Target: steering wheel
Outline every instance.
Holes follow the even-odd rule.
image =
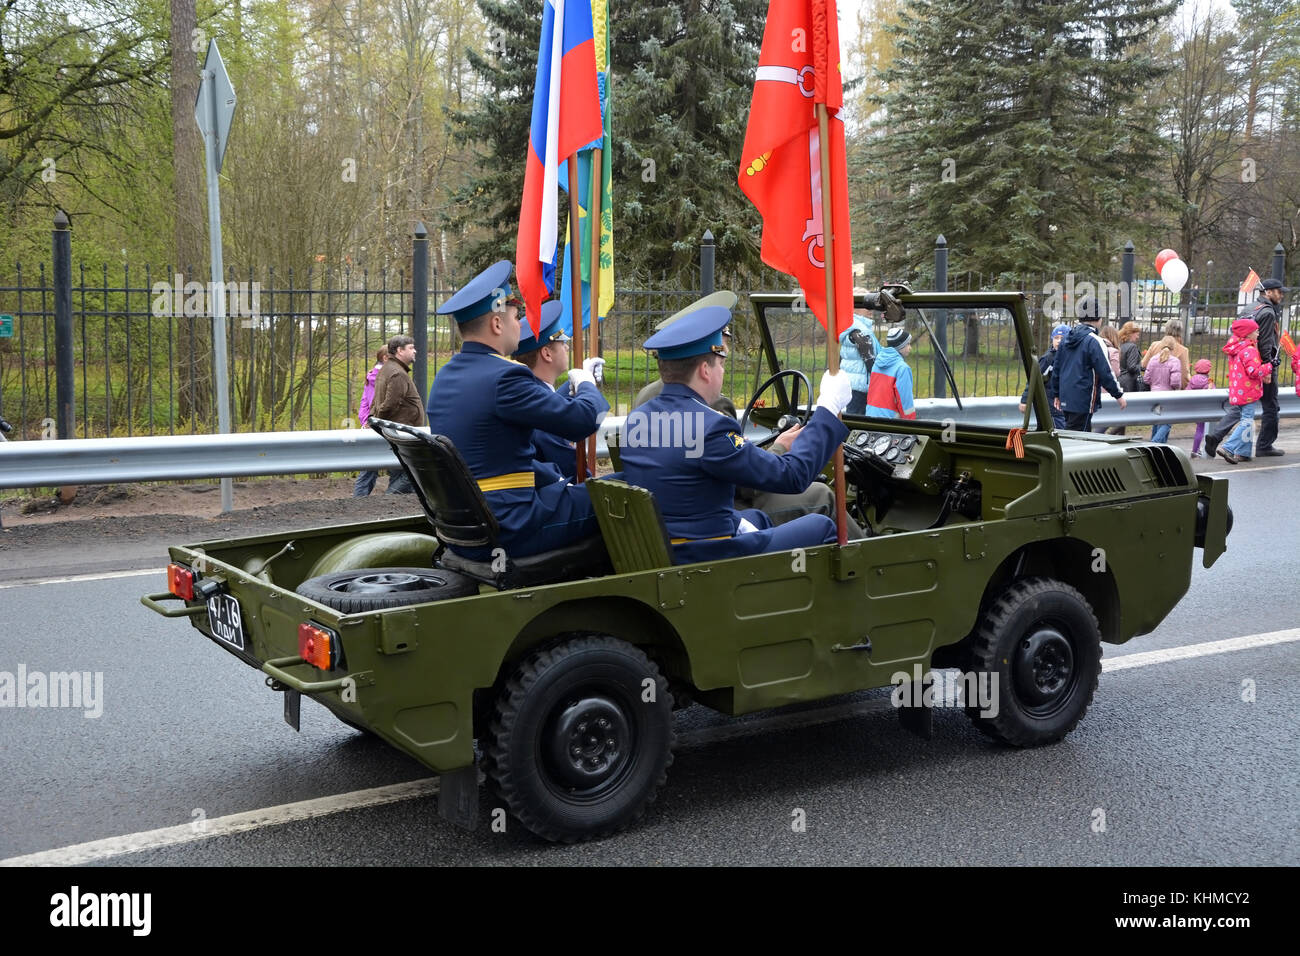
[[[769,445],[785,430],[796,425],[806,425],[812,414],[811,401],[813,392],[810,380],[803,372],[793,369],[785,369],[770,377],[759,386],[746,406],[739,423],[739,432],[744,435],[753,409],[760,396],[770,387],[784,377],[788,376],[793,379],[790,395],[790,412],[782,416],[770,434],[758,440],[755,444],[765,448]],[[801,381],[807,392],[810,404],[808,409],[801,408],[799,385]]]

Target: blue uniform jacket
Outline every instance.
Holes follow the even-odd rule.
[[[574,396],[555,391],[525,366],[478,342],[468,342],[434,377],[427,408],[431,431],[449,437],[477,480],[528,472],[534,474],[534,486],[483,492],[500,525],[500,543],[509,553],[520,556],[551,549],[596,531],[586,489],[569,485],[552,464],[538,461],[534,439],[535,429],[573,442],[592,434],[609,405],[595,386],[584,382]],[[571,536],[565,532],[569,525],[576,529]],[[466,549],[470,557],[481,556]]]
[[[626,481],[654,492],[671,539],[703,539],[729,537],[737,532],[742,515],[733,507],[736,485],[772,492],[795,493],[804,492],[849,432],[847,426],[824,409],[817,409],[790,451],[783,455],[773,454],[743,439],[735,419],[711,409],[693,390],[682,384],[667,384],[660,395],[629,414],[621,441],[621,459]],[[746,533],[735,539],[735,555],[766,550],[768,531]]]

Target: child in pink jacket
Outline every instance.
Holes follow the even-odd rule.
[[[1143,376],[1144,380],[1153,391],[1179,390],[1183,387],[1181,358],[1173,352],[1174,340],[1167,336],[1160,351],[1150,358]],[[1153,425],[1151,441],[1159,443],[1167,443],[1171,425],[1166,423]]]
[[[1258,337],[1258,325],[1253,319],[1241,318],[1233,322],[1231,328],[1232,335],[1222,351],[1231,358],[1229,369],[1229,402],[1242,408],[1239,424],[1219,447],[1217,453],[1231,464],[1236,464],[1251,457],[1254,435],[1253,426],[1255,416],[1261,407],[1262,386],[1271,376],[1272,366],[1263,362],[1255,343]]]
[[[1213,388],[1213,383],[1209,376],[1212,369],[1212,364],[1209,359],[1202,358],[1195,363],[1194,372],[1187,386],[1188,390],[1197,390]],[[1206,422],[1197,422],[1192,449],[1192,458],[1198,458],[1206,457],[1200,450],[1206,429]]]

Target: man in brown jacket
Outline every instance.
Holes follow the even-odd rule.
[[[423,401],[409,373],[417,351],[413,338],[399,334],[388,341],[389,360],[383,364],[376,379],[371,417],[414,426],[426,425]],[[407,473],[400,469],[391,470],[387,493],[414,493]]]

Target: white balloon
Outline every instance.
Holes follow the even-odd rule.
[[[1189,271],[1187,265],[1180,259],[1170,259],[1164,266],[1161,272],[1161,279],[1172,293],[1176,294],[1180,292],[1189,278]]]

